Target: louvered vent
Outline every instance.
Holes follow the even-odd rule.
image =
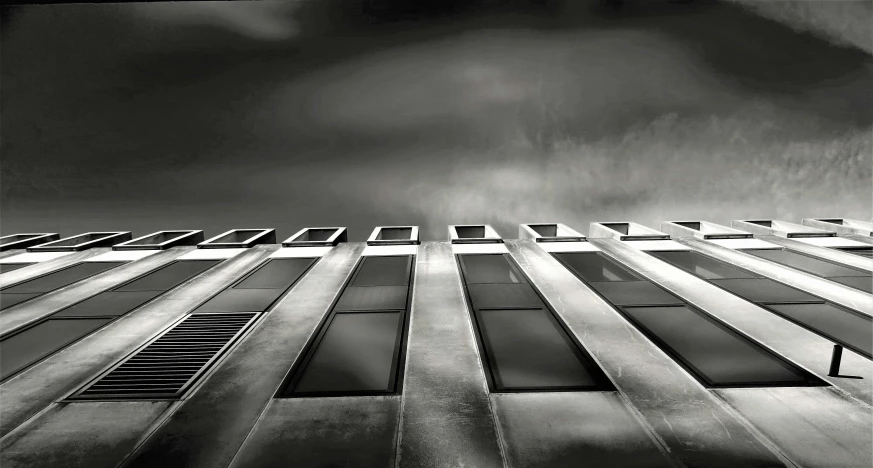
[[[220,314],[192,314],[159,337],[146,345],[75,395],[72,399],[153,399],[176,398],[182,395],[238,338],[251,323],[258,314],[252,313],[224,313]]]

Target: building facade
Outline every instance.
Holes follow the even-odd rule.
[[[48,233],[17,234],[0,239],[0,459],[2,467],[246,467],[250,466],[337,467],[870,467],[873,462],[873,223],[829,218],[790,223],[776,220],[734,221],[731,227],[700,221],[663,222],[658,231],[632,222],[592,223],[587,236],[559,223],[521,224],[516,239],[503,238],[488,225],[449,225],[447,241],[419,241],[417,226],[377,227],[366,242],[349,242],[345,228],[305,228],[280,243],[272,229],[236,229],[205,240],[202,231],[162,231],[134,239],[129,232],[94,232],[63,239]]]

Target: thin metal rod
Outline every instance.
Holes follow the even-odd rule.
[[[839,376],[840,367],[843,348],[841,345],[834,345],[833,352],[828,375],[831,376]]]

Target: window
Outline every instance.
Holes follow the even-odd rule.
[[[501,254],[462,254],[458,258],[476,332],[481,356],[491,390],[502,392],[580,390],[593,390],[612,389],[607,378],[579,344],[575,342],[556,316],[508,256]]]
[[[414,256],[367,256],[362,258],[315,338],[291,373],[291,378],[280,392],[281,397],[330,396],[382,394],[399,392],[402,375],[403,347],[408,322],[409,294]]]
[[[703,383],[711,387],[813,385],[823,384],[817,378],[770,352],[753,340],[741,334],[710,315],[689,305],[682,299],[670,293],[651,281],[638,277],[601,253],[564,254],[555,252],[553,255],[600,295],[658,346]],[[735,282],[762,281],[741,270],[686,252],[648,252],[652,255],[689,271],[708,276],[737,278],[733,279],[710,280],[714,283],[724,282],[735,288],[742,286],[753,290],[747,283],[726,283]],[[621,277],[615,272],[625,272]],[[790,288],[792,293],[801,293]],[[599,280],[610,276],[610,280]]]
[[[622,267],[609,260],[598,252],[570,252],[568,253],[557,253],[553,255],[569,269],[586,282],[629,281],[641,280],[641,278]]]
[[[485,238],[485,226],[456,226],[455,228],[458,238]]]
[[[687,306],[671,307],[627,307],[622,310],[639,328],[669,353],[685,364],[687,368],[711,386],[748,386],[821,384],[817,379],[782,361],[753,342],[745,338],[709,316]]]
[[[2,300],[2,308],[7,308],[46,293],[69,285],[109,270],[123,264],[125,262],[82,262],[51,273],[46,274],[11,286],[2,289],[0,293]],[[30,295],[30,297],[18,296],[19,293]]]
[[[16,270],[33,264],[31,263],[19,263],[17,264],[0,264],[0,274]]]
[[[821,277],[842,276],[869,276],[870,273],[815,258],[810,256],[795,252],[786,250],[745,250],[746,253],[786,266],[807,272]]]
[[[852,277],[831,277],[827,279],[853,288],[861,290],[870,294],[873,294],[873,279],[869,276],[856,276]]]
[[[741,279],[711,280],[712,283],[748,300],[754,302],[821,302],[821,299],[799,290],[766,278],[754,278],[750,279]]]
[[[243,278],[214,296],[198,307],[194,312],[264,312],[301,278],[315,262],[315,258],[277,258],[268,260]]]
[[[166,291],[199,274],[217,264],[219,262],[211,260],[201,260],[199,261],[189,260],[173,262],[114,289],[116,291]]]
[[[772,304],[765,307],[805,327],[828,337],[868,357],[873,357],[873,319],[847,310],[828,303],[819,303],[815,304]]]

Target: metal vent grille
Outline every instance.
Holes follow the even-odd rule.
[[[223,313],[219,314],[191,314],[182,321],[149,343],[75,394],[71,399],[155,399],[178,398],[237,340],[259,314],[253,313]]]

